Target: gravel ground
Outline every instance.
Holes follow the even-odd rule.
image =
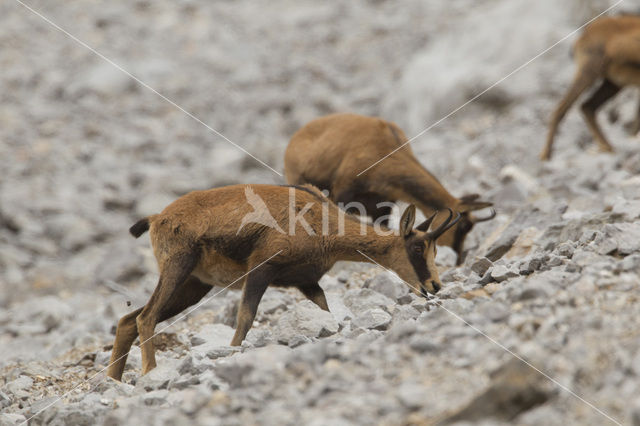
[[[576,109],[563,122],[552,162],[538,162],[549,115],[571,80],[570,37],[471,104],[430,129],[412,144],[419,158],[455,194],[478,192],[495,203],[499,215],[471,231],[465,263],[455,269],[452,251],[442,248],[438,257],[444,289],[430,300],[415,297],[396,277],[369,264],[339,263],[322,280],[332,314],[321,311],[294,290],[268,289],[253,328],[242,348],[229,348],[238,293],[221,292],[184,320],[157,326],[158,368],[140,377],[140,350],[134,345],[122,383],[103,378],[118,317],[145,303],[156,283],[157,271],[147,237],[133,240],[126,230],[139,217],[156,212],[185,192],[232,183],[280,183],[284,148],[293,131],[319,115],[343,110],[386,117],[414,136],[613,3],[598,0],[542,1],[531,7],[526,0],[391,2],[232,1],[34,2],[30,6],[147,84],[143,86],[14,1],[0,2],[0,406],[0,424],[105,424],[480,424],[563,425],[640,424],[640,154],[638,138],[627,135],[624,124],[633,118],[639,95],[630,88],[604,109],[599,118],[617,153],[599,154]],[[268,165],[272,171],[196,121],[194,116]],[[625,0],[627,10],[639,4]]]

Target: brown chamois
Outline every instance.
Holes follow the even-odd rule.
[[[556,108],[552,116],[545,146],[540,155],[541,160],[550,160],[554,140],[559,124],[571,106],[583,92],[599,82],[599,86],[581,106],[583,116],[601,151],[613,152],[613,148],[602,132],[596,120],[596,113],[603,104],[612,98],[625,86],[640,86],[640,16],[629,15],[610,17],[603,17],[588,25],[573,46],[573,58],[577,66],[571,86]],[[640,107],[631,130],[635,135],[640,129]]]
[[[396,124],[377,118],[351,114],[333,114],[313,120],[294,134],[285,152],[285,175],[289,184],[311,184],[329,192],[329,197],[336,203],[360,203],[361,213],[371,216],[374,222],[379,219],[385,224],[392,207],[378,203],[403,201],[415,205],[427,216],[439,210],[451,209],[461,214],[461,219],[438,240],[438,244],[449,246],[458,254],[457,264],[462,264],[464,240],[473,227],[475,223],[493,218],[495,211],[488,217],[480,219],[471,215],[472,211],[490,207],[492,203],[478,200],[477,193],[457,198],[451,195],[434,176],[419,163],[408,144],[359,176],[357,175],[406,142],[406,135]],[[442,213],[436,217],[434,224],[440,224],[447,216]]]
[[[202,299],[213,286],[225,287],[237,280],[230,288],[243,290],[237,317],[237,327],[231,345],[240,345],[251,327],[262,296],[268,286],[296,287],[309,299],[325,310],[329,310],[324,293],[317,281],[339,260],[368,261],[367,257],[394,271],[419,294],[436,293],[441,285],[435,263],[436,247],[435,240],[459,219],[450,210],[448,219],[428,233],[433,216],[414,229],[415,207],[410,205],[403,213],[398,233],[363,223],[356,217],[346,214],[313,186],[234,185],[203,191],[192,192],[174,201],[159,214],[144,218],[131,227],[130,232],[138,237],[148,230],[160,273],[158,284],[146,305],[124,316],[119,320],[108,373],[111,377],[120,381],[131,345],[139,334],[141,345],[143,374],[156,367],[152,337],[156,324],[178,314]]]

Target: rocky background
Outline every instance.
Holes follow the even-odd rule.
[[[640,423],[640,141],[624,129],[637,110],[638,94],[629,88],[599,116],[617,152],[598,154],[576,108],[561,126],[554,160],[545,164],[538,161],[549,115],[571,80],[570,37],[422,135],[411,145],[422,161],[455,194],[478,192],[495,203],[499,215],[492,221],[478,225],[469,236],[466,263],[455,269],[451,250],[438,251],[445,288],[432,300],[414,297],[395,277],[368,264],[338,264],[322,281],[333,314],[322,312],[295,291],[269,289],[260,305],[257,320],[242,348],[229,348],[238,293],[217,293],[201,308],[176,323],[157,325],[158,369],[141,378],[139,348],[133,347],[122,384],[103,378],[118,317],[147,301],[158,276],[147,238],[131,239],[126,230],[138,217],[156,212],[187,191],[238,182],[282,183],[284,179],[118,69],[118,65],[281,173],[284,148],[295,130],[317,116],[342,110],[386,117],[415,136],[613,4],[604,0],[498,0],[317,2],[307,1],[34,1],[27,4],[116,64],[108,63],[13,0],[0,4],[0,424],[109,424],[408,424],[459,423],[543,425]],[[637,9],[640,4],[625,0],[615,11]]]

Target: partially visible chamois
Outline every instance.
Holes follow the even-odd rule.
[[[495,211],[485,218],[474,217],[470,212],[492,206],[492,203],[480,200],[477,194],[467,195],[459,198],[452,196],[432,174],[424,168],[416,158],[408,144],[359,176],[358,174],[404,144],[408,138],[396,124],[381,119],[353,114],[333,114],[313,120],[294,134],[285,152],[285,174],[289,184],[311,184],[323,190],[328,190],[330,199],[339,203],[357,202],[364,206],[367,215],[383,221],[391,212],[390,206],[379,206],[379,203],[403,201],[414,204],[426,215],[449,208],[461,214],[461,220],[447,231],[437,242],[442,245],[450,246],[458,255],[457,263],[462,264],[464,241],[475,223],[493,218]],[[436,224],[444,220],[445,214],[441,212],[436,219]]]
[[[240,345],[253,323],[259,302],[268,286],[297,287],[305,296],[324,310],[329,310],[325,295],[317,281],[339,260],[373,261],[394,271],[419,294],[436,293],[441,285],[435,263],[436,239],[457,223],[459,216],[449,210],[447,219],[430,231],[434,215],[414,229],[415,207],[410,205],[403,213],[398,233],[375,228],[342,211],[316,188],[310,186],[298,187],[263,185],[236,185],[203,191],[192,192],[178,199],[158,214],[142,219],[131,227],[130,231],[136,238],[148,230],[160,273],[158,284],[146,305],[119,319],[108,374],[113,379],[121,380],[127,355],[134,340],[139,336],[141,344],[143,375],[156,366],[152,337],[157,323],[169,319],[201,300],[213,286],[243,289],[238,311],[237,326],[231,345]]]
[[[552,115],[545,147],[539,156],[543,161],[551,158],[554,139],[560,123],[571,106],[583,92],[598,83],[598,87],[581,106],[582,112],[588,127],[601,151],[613,152],[613,148],[602,132],[596,120],[596,113],[603,104],[612,98],[625,86],[640,86],[640,16],[632,15],[624,15],[600,18],[588,25],[573,47],[573,57],[577,67],[572,84]],[[640,106],[632,128],[634,134],[640,130]]]

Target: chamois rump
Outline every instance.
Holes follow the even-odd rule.
[[[334,202],[347,204],[353,202],[359,203],[373,220],[386,222],[392,208],[388,206],[379,206],[379,203],[403,201],[415,205],[427,216],[441,210],[433,224],[439,224],[447,218],[444,211],[448,208],[461,214],[461,219],[438,240],[438,244],[449,246],[457,253],[457,263],[461,264],[464,258],[463,254],[464,240],[476,223],[491,219],[495,216],[495,211],[485,218],[474,217],[470,212],[492,206],[492,203],[480,200],[477,194],[467,195],[459,198],[452,196],[434,176],[420,164],[408,144],[359,176],[358,174],[401,146],[407,141],[406,134],[395,124],[379,118],[344,113],[330,115],[313,120],[301,128],[293,135],[285,153],[285,175],[289,184],[311,184],[323,190],[329,190],[329,196]]]
[[[543,161],[551,158],[554,140],[560,123],[571,106],[584,91],[599,83],[597,88],[581,106],[584,119],[600,150],[606,152],[613,152],[613,148],[601,130],[596,119],[596,113],[603,104],[612,98],[625,86],[640,86],[640,17],[633,14],[600,18],[587,26],[573,47],[573,58],[577,66],[571,86],[554,111],[550,123],[546,143],[540,157]],[[636,134],[640,129],[640,106],[633,124],[632,133]]]
[[[369,261],[364,255],[395,272],[419,294],[436,293],[441,285],[435,263],[436,239],[459,220],[449,211],[449,218],[429,232],[433,216],[414,229],[415,207],[410,205],[403,213],[398,233],[388,230],[382,232],[339,209],[316,188],[310,186],[298,187],[263,185],[235,185],[203,191],[192,192],[174,201],[159,214],[142,219],[131,227],[130,231],[136,238],[148,230],[160,273],[158,284],[146,305],[122,317],[118,322],[108,375],[117,380],[121,379],[128,353],[135,338],[140,336],[143,375],[156,366],[152,337],[156,324],[174,316],[201,300],[213,286],[226,287],[238,280],[230,288],[243,289],[237,316],[237,326],[231,345],[240,345],[252,325],[261,297],[269,285],[298,288],[306,297],[325,310],[329,310],[324,292],[317,282],[338,260]]]

